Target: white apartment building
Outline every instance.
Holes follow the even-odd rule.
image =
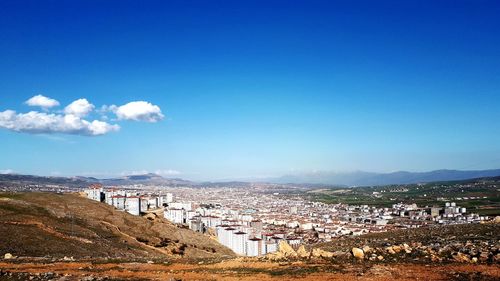
[[[248,238],[248,234],[246,232],[238,231],[231,234],[233,235],[232,240],[232,245],[231,249],[237,254],[242,255],[246,255],[246,243]]]
[[[183,209],[187,211],[191,211],[192,209],[192,203],[188,202],[172,202],[168,204],[168,207],[174,209]]]
[[[186,222],[185,210],[181,209],[177,209],[171,208],[173,209],[166,209],[164,212],[164,218],[174,223],[181,224],[187,223]]]
[[[99,185],[95,184],[97,185],[92,185],[88,188],[90,189],[86,189],[85,192],[88,198],[100,202],[102,197],[103,189],[102,185]]]
[[[221,224],[222,220],[220,217],[210,216],[201,216],[201,222],[207,227],[211,228],[216,227],[216,226]]]
[[[246,255],[249,256],[258,256],[262,255],[262,246],[263,242],[262,239],[258,238],[251,238],[246,241]]]
[[[141,198],[137,196],[134,196],[130,197],[126,197],[125,202],[125,210],[129,213],[133,215],[140,215],[141,209]]]
[[[126,197],[122,195],[116,195],[111,198],[113,198],[112,201],[114,207],[121,210],[125,210],[126,206],[125,205]]]

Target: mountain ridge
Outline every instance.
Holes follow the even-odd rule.
[[[179,186],[228,186],[233,184],[246,185],[254,182],[284,184],[315,185],[360,186],[369,186],[399,184],[408,184],[447,181],[455,181],[500,176],[500,169],[478,170],[460,170],[442,169],[424,172],[419,172],[399,171],[388,173],[381,173],[361,171],[345,172],[335,172],[325,171],[310,173],[294,174],[271,178],[245,181],[208,181],[198,182],[187,180],[180,178],[166,178],[153,173],[130,175],[120,177],[99,179],[94,177],[90,177],[76,176],[72,177],[50,176],[23,175],[19,174],[0,174],[0,185],[8,183],[13,184],[64,184],[73,187],[79,187],[94,183],[100,183],[106,185],[154,185]]]
[[[308,173],[292,175],[287,175],[272,179],[267,180],[271,182],[282,183],[288,183],[331,184],[353,186],[404,184],[462,180],[489,177],[500,176],[500,169],[478,170],[458,170],[443,169],[424,172],[417,172],[399,171],[388,173],[380,173],[360,171],[348,172],[324,172]]]

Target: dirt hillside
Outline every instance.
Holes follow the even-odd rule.
[[[112,259],[219,259],[234,257],[234,253],[211,238],[187,229],[182,229],[177,227],[160,217],[147,219],[143,217],[134,216],[105,204],[93,201],[75,194],[35,193],[0,193],[0,254],[9,253],[16,256],[55,258],[72,257],[76,260],[101,258]]]

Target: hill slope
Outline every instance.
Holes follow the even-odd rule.
[[[59,258],[72,256],[77,259],[112,258],[139,259],[204,258],[218,258],[234,256],[234,253],[211,238],[189,230],[178,228],[162,218],[157,218],[153,221],[145,218],[131,215],[125,212],[119,211],[108,205],[87,199],[76,194],[34,193],[0,193],[0,253],[11,253],[16,256],[46,257]]]

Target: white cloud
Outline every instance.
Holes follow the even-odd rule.
[[[27,100],[25,103],[30,106],[38,106],[43,108],[46,109],[59,105],[59,103],[57,100],[49,98],[39,94],[39,95],[34,96]]]
[[[97,108],[86,99],[84,98],[77,99],[65,107],[63,111],[59,110],[50,110],[50,108],[59,105],[58,101],[41,95],[37,95],[24,102],[31,106],[38,106],[42,108],[42,111],[32,111],[25,113],[18,113],[13,110],[0,111],[0,128],[6,129],[18,132],[44,135],[56,133],[92,136],[103,135],[120,129],[120,125],[108,123],[108,119],[113,121],[126,120],[130,120],[152,122],[157,122],[165,117],[158,106],[145,101],[134,101],[121,106],[114,105]],[[94,111],[99,115],[98,120],[86,120],[85,116]],[[116,119],[109,119],[107,114],[112,111],[117,117]]]
[[[145,170],[134,170],[130,171],[126,170],[127,171],[121,171],[120,174],[122,176],[140,175],[151,173],[149,171]]]
[[[156,122],[162,120],[165,116],[161,113],[161,109],[157,106],[145,101],[133,101],[121,106],[117,106],[113,105],[108,108],[113,111],[120,120],[132,120],[137,121]]]
[[[0,170],[0,174],[13,174],[14,172],[14,170],[10,169],[2,169],[4,170]]]
[[[138,175],[142,175],[151,173],[156,174],[162,176],[173,176],[182,174],[179,171],[170,169],[159,169],[154,171],[148,170],[143,170],[145,169],[141,170],[131,170],[121,171],[120,174],[121,176]]]
[[[181,173],[180,171],[168,169],[169,170],[156,170],[155,173],[156,174],[164,176],[169,176],[180,175]]]
[[[19,114],[12,110],[7,110],[0,113],[0,127],[19,132],[38,134],[43,133],[60,133],[93,136],[102,135],[114,131],[118,131],[120,127],[115,124],[109,124],[105,122],[96,120],[90,122],[81,118],[77,115],[69,114],[64,115],[43,113],[44,112],[31,111],[27,113],[19,113]]]
[[[83,117],[87,115],[89,113],[95,108],[93,104],[89,103],[86,98],[82,98],[72,102],[72,103],[65,107],[64,112],[67,114],[74,115],[79,117]]]

